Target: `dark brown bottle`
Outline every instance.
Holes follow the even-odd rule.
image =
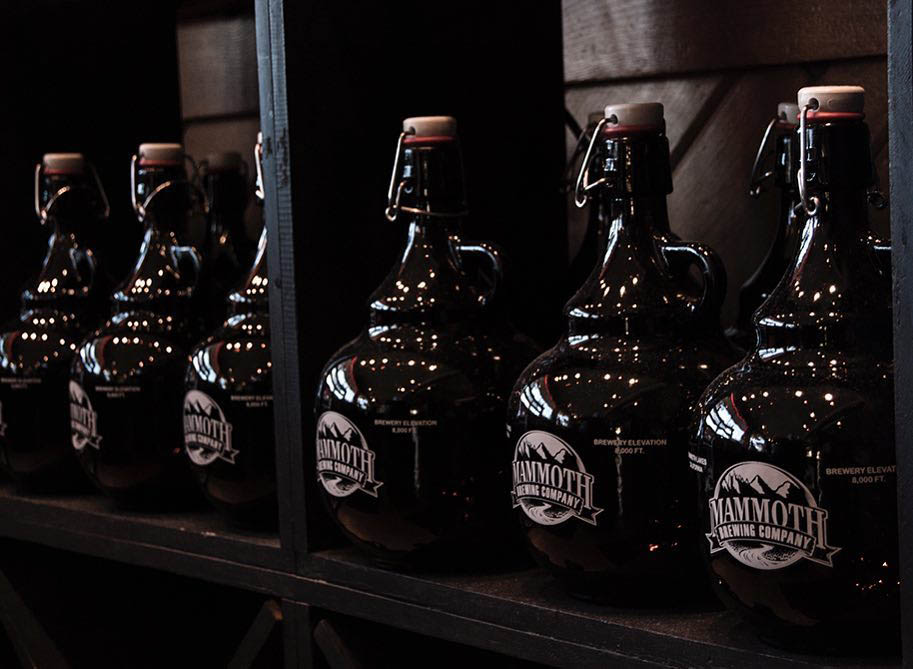
[[[271,360],[266,252],[267,234],[264,227],[252,267],[241,285],[227,297],[232,314],[218,331],[198,345],[191,354],[185,382],[186,392],[183,409],[184,447],[198,482],[206,498],[230,520],[240,525],[269,530],[277,524],[276,473]],[[261,145],[258,140],[256,151],[258,171],[258,202],[262,202],[262,183],[259,166]]]
[[[797,127],[799,110],[795,103],[782,102],[778,106],[777,115],[770,121],[761,143],[755,163],[750,186],[751,197],[759,197],[763,189],[763,181],[772,177],[779,194],[779,203],[775,235],[763,262],[741,288],[736,328],[730,335],[734,342],[744,350],[753,346],[754,330],[751,320],[754,313],[783,278],[787,269],[793,262],[799,246],[802,218],[796,210],[798,196],[796,176],[799,157]],[[761,173],[766,156],[768,144],[772,144],[773,168]]]
[[[874,183],[868,127],[863,119],[862,87],[812,87],[799,90],[800,196],[805,216],[799,250],[783,279],[753,317],[758,342],[741,362],[726,371],[708,387],[697,408],[690,459],[699,479],[699,539],[715,585],[722,599],[757,625],[765,637],[806,649],[817,647],[889,650],[893,647],[873,641],[898,634],[898,562],[890,279],[878,260],[868,224],[867,189]]]
[[[23,290],[21,315],[0,337],[0,462],[21,488],[32,490],[53,490],[74,489],[86,483],[70,443],[69,414],[66,401],[70,367],[77,345],[99,321],[110,285],[100,267],[94,244],[95,230],[107,217],[108,209],[104,191],[94,169],[81,154],[45,154],[36,169],[35,184],[36,211],[40,221],[51,228],[47,254],[38,276]]]
[[[203,250],[203,269],[200,281],[201,300],[206,306],[206,324],[208,329],[215,329],[223,323],[228,314],[226,307],[228,296],[244,278],[253,261],[255,248],[247,242],[244,216],[251,192],[246,164],[237,152],[210,153],[200,164],[200,181],[209,203],[208,225]]]
[[[72,443],[89,478],[102,490],[125,504],[150,507],[169,507],[183,502],[195,487],[184,459],[182,430],[183,382],[190,345],[201,335],[201,307],[195,300],[200,270],[199,251],[185,243],[198,202],[206,199],[186,178],[184,149],[178,144],[143,144],[134,158],[135,209],[145,229],[140,255],[132,273],[112,296],[114,315],[80,345],[72,367],[70,389]]]
[[[686,433],[694,403],[704,388],[732,359],[719,327],[712,336],[704,324],[718,320],[725,282],[720,260],[704,245],[668,239],[666,196],[671,190],[668,143],[665,136],[662,104],[609,105],[581,170],[589,171],[578,184],[577,197],[600,198],[611,220],[604,254],[594,271],[564,309],[570,325],[560,341],[523,371],[510,397],[507,422],[513,449],[513,503],[533,556],[578,597],[624,603],[647,604],[673,600],[692,588],[697,555],[691,550],[695,512],[690,502]],[[687,259],[703,269],[703,295],[693,298],[669,265],[672,257]]]
[[[484,290],[464,269],[464,258],[486,256],[499,274],[500,258],[489,245],[461,243],[458,230],[466,210],[461,156],[453,117],[419,117],[405,120],[395,163],[387,217],[408,220],[407,246],[388,276],[370,298],[370,323],[358,336],[335,353],[324,368],[317,395],[316,474],[328,511],[347,537],[379,562],[398,565],[441,566],[492,563],[491,545],[504,546],[510,513],[504,499],[508,462],[503,450],[503,409],[512,378],[525,362],[488,315],[493,290]]]

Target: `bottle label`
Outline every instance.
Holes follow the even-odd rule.
[[[705,535],[709,541],[711,554],[725,550],[738,561],[750,567],[765,570],[782,569],[803,558],[832,568],[832,556],[842,549],[827,545],[828,510],[819,507],[812,493],[800,480],[778,467],[763,462],[749,461],[730,466],[719,478],[709,502],[710,532]]]
[[[70,380],[69,385],[71,438],[73,447],[78,451],[82,451],[87,445],[98,450],[102,439],[97,430],[97,414],[83,388],[77,382]]]
[[[217,403],[208,395],[198,390],[191,390],[186,394],[183,409],[183,420],[185,449],[192,462],[200,466],[206,466],[219,459],[234,465],[238,451],[232,447],[232,426]]]
[[[593,501],[595,482],[594,476],[587,473],[581,459],[570,445],[555,435],[542,431],[529,431],[522,435],[516,445],[512,466],[513,478],[513,506],[521,508],[527,517],[540,525],[557,525],[573,517],[596,526],[596,516],[603,510],[594,506]]]
[[[376,480],[374,471],[375,453],[369,449],[361,432],[347,417],[332,411],[326,411],[318,417],[316,442],[317,450],[317,471],[318,479],[329,494],[338,497],[346,497],[360,490],[373,497],[377,497],[377,489],[384,484]]]

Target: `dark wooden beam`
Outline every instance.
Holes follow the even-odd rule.
[[[913,667],[913,344],[913,229],[913,98],[911,47],[911,3],[907,0],[890,0],[888,8],[889,42],[888,69],[889,101],[889,158],[893,272],[894,286],[895,413],[902,597],[902,632],[905,667]]]

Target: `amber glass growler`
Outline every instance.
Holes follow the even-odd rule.
[[[84,477],[71,447],[67,392],[69,369],[76,348],[86,334],[98,325],[110,285],[101,269],[94,244],[99,226],[108,216],[107,200],[95,170],[82,154],[56,153],[45,155],[35,170],[35,206],[39,220],[51,230],[47,253],[40,271],[22,292],[22,313],[0,336],[0,463],[22,488],[33,490],[59,490],[84,485]]]
[[[813,645],[871,647],[872,635],[891,636],[898,631],[898,565],[890,280],[875,254],[878,249],[868,228],[867,191],[874,183],[868,129],[863,116],[864,90],[854,86],[801,88],[800,92],[800,169],[797,178],[804,219],[799,248],[784,278],[753,317],[758,342],[743,360],[716,379],[700,399],[690,460],[699,477],[700,542],[715,585],[723,600],[746,615],[770,639],[807,648]]]
[[[178,144],[142,144],[131,165],[137,214],[145,229],[139,257],[130,276],[112,294],[114,316],[82,343],[73,362],[70,390],[72,444],[87,474],[99,488],[127,505],[167,507],[182,501],[194,485],[183,458],[181,422],[184,377],[190,345],[201,335],[200,307],[194,302],[201,263],[197,250],[185,243],[192,217],[205,205],[205,196],[186,178],[184,149]]]
[[[393,269],[369,299],[370,323],[358,336],[335,353],[322,371],[316,402],[316,475],[329,512],[347,537],[381,563],[421,567],[492,562],[491,545],[501,545],[510,517],[504,499],[508,460],[503,455],[503,410],[512,378],[524,364],[487,315],[495,290],[481,288],[482,281],[464,270],[464,260],[487,258],[499,274],[500,258],[489,244],[464,244],[459,237],[461,219],[466,213],[461,156],[453,117],[417,117],[404,120],[391,183],[387,218],[408,221],[407,245]]]
[[[206,498],[236,524],[266,529],[277,524],[276,481],[271,357],[268,306],[268,279],[266,259],[266,230],[264,226],[253,265],[242,283],[228,297],[230,316],[219,330],[196,347],[191,354],[186,377],[183,411],[184,447],[198,482]],[[260,162],[261,143],[258,139],[255,151],[258,179],[257,198],[261,203],[263,196]]]
[[[763,191],[765,181],[772,178],[779,195],[778,211],[774,238],[763,261],[756,271],[742,286],[739,296],[739,308],[736,328],[730,334],[735,343],[746,351],[754,342],[754,330],[751,320],[754,313],[783,278],[798,249],[802,218],[796,207],[798,200],[797,180],[796,175],[798,168],[798,136],[796,132],[799,111],[796,103],[782,102],[778,105],[776,116],[771,119],[763,136],[752,172],[749,194],[757,199]],[[765,169],[765,163],[769,160],[768,153],[774,162],[770,169]]]
[[[247,241],[244,215],[250,196],[247,166],[238,152],[216,152],[208,154],[199,166],[200,183],[209,204],[206,238],[202,248],[203,270],[200,279],[201,300],[206,306],[205,318],[207,327],[211,330],[221,326],[228,314],[226,307],[228,296],[245,277],[253,261],[255,249]]]
[[[662,104],[646,103],[607,106],[582,165],[576,191],[580,201],[598,198],[611,218],[604,252],[590,275],[564,309],[569,324],[565,335],[521,374],[509,399],[508,429],[512,442],[512,501],[534,558],[562,581],[573,595],[624,604],[675,600],[689,590],[697,555],[690,551],[694,512],[688,492],[687,428],[696,397],[731,359],[718,325],[712,336],[705,324],[718,319],[726,281],[719,258],[704,245],[669,239],[666,197],[672,186]],[[673,261],[695,263],[702,271],[702,295],[693,298],[669,265]]]

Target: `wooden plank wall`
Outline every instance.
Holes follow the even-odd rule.
[[[564,63],[567,110],[583,125],[588,114],[609,103],[655,101],[664,103],[674,172],[674,191],[670,198],[670,225],[682,238],[707,242],[723,256],[729,277],[729,288],[723,321],[734,321],[739,287],[751,275],[768,250],[775,224],[775,198],[770,192],[757,201],[747,196],[748,177],[760,138],[779,101],[793,100],[800,86],[827,84],[860,84],[867,90],[866,111],[882,187],[887,190],[886,4],[884,0],[815,0],[799,3],[783,0],[749,0],[711,3],[696,0],[563,0]],[[569,203],[569,253],[579,249],[586,217]],[[889,234],[888,211],[872,212],[873,226],[882,237]],[[568,133],[568,153],[574,148],[574,138]]]

